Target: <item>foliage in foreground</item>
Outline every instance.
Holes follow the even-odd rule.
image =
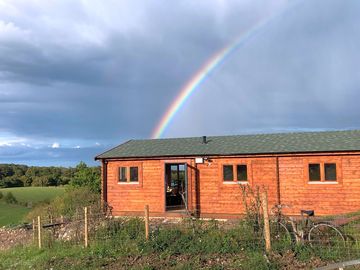
[[[90,247],[86,249],[80,244],[75,244],[67,242],[55,242],[51,247],[44,245],[45,249],[39,250],[34,246],[28,247],[20,247],[4,252],[0,252],[0,269],[98,269],[102,268],[107,269],[283,269],[307,269],[343,258],[344,254],[337,253],[331,250],[317,249],[307,246],[300,246],[290,247],[286,250],[277,250],[265,257],[263,242],[244,221],[227,230],[214,221],[210,222],[197,221],[193,224],[186,221],[176,225],[156,227],[152,229],[150,239],[146,242],[144,234],[144,224],[142,219],[133,218],[131,219],[118,219],[108,221],[94,233],[90,234]]]
[[[11,269],[94,269],[104,268],[117,269],[252,269],[277,269],[276,264],[267,261],[262,252],[262,240],[255,241],[245,234],[243,225],[225,231],[219,227],[216,222],[210,223],[197,222],[194,229],[187,223],[152,230],[151,237],[148,241],[145,240],[144,231],[144,222],[140,219],[134,218],[126,220],[111,220],[107,225],[91,235],[90,247],[86,249],[79,245],[73,245],[69,243],[57,242],[50,248],[39,250],[34,246],[30,247],[19,247],[6,252],[0,253],[0,268]]]

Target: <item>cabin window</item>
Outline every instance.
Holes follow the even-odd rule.
[[[138,167],[130,167],[130,181],[133,182],[138,182]]]
[[[321,181],[320,166],[320,164],[309,164],[309,181]]]
[[[233,181],[234,177],[233,179],[233,165],[223,165],[223,180],[226,181]]]
[[[324,165],[325,177],[324,181],[335,181],[337,180],[336,173],[336,164],[334,163],[325,163]]]
[[[119,177],[118,179],[119,183],[127,183],[132,182],[136,183],[139,182],[139,167],[135,166],[131,166],[127,167],[123,166],[125,167],[119,167]]]
[[[237,181],[246,181],[248,180],[247,173],[247,165],[237,165]]]
[[[334,182],[338,181],[337,172],[337,164],[335,163],[325,163],[321,162],[319,163],[312,163],[308,164],[308,177],[309,182]]]
[[[125,167],[119,167],[119,182],[127,182],[127,168]]]
[[[248,180],[248,169],[247,164],[227,164],[222,166],[222,178],[224,183],[233,183],[233,184],[241,182],[247,182]]]

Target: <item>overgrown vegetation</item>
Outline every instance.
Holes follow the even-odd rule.
[[[0,268],[9,269],[127,269],[309,269],[347,257],[347,253],[332,250],[301,245],[289,247],[287,251],[279,251],[275,249],[272,253],[265,255],[263,240],[257,236],[245,221],[241,221],[229,228],[216,221],[195,221],[195,232],[187,219],[178,224],[160,224],[152,228],[149,241],[145,239],[143,219],[137,218],[129,219],[113,219],[102,223],[102,227],[90,235],[90,247],[86,249],[80,244],[56,241],[52,245],[40,250],[36,246],[20,247],[4,252],[0,252]]]
[[[241,224],[231,229],[222,229],[217,222],[196,222],[196,232],[194,233],[187,222],[169,227],[160,227],[153,230],[150,239],[146,242],[144,234],[144,224],[142,219],[133,218],[126,220],[113,220],[104,227],[92,235],[90,247],[85,249],[79,245],[72,245],[62,242],[57,242],[49,249],[39,250],[35,247],[18,248],[4,253],[0,253],[0,268],[11,269],[70,269],[97,269],[101,268],[114,269],[237,269],[276,269],[276,262],[268,262],[261,252],[262,240],[255,241],[248,236],[245,224]]]
[[[51,201],[46,201],[36,205],[31,212],[27,215],[26,220],[30,221],[38,216],[50,216],[56,217],[65,216],[70,218],[74,216],[80,208],[81,212],[84,206],[91,207],[94,209],[98,209],[101,207],[100,202],[100,194],[94,192],[88,187],[83,187],[73,188],[69,187],[62,196],[58,196]]]
[[[262,230],[263,218],[262,216],[261,201],[260,195],[261,189],[259,186],[252,187],[248,185],[244,185],[240,184],[239,186],[241,191],[241,200],[245,211],[245,215],[244,218],[250,227],[252,227],[255,232],[259,232]],[[262,189],[263,193],[265,190],[263,187]]]

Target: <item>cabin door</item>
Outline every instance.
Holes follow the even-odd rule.
[[[178,210],[182,210],[186,208],[187,202],[187,167],[185,163],[173,163],[169,164],[165,164],[165,187],[166,211]]]

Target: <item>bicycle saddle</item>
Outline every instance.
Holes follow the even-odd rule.
[[[301,210],[301,214],[304,214],[308,216],[314,216],[314,210]]]

